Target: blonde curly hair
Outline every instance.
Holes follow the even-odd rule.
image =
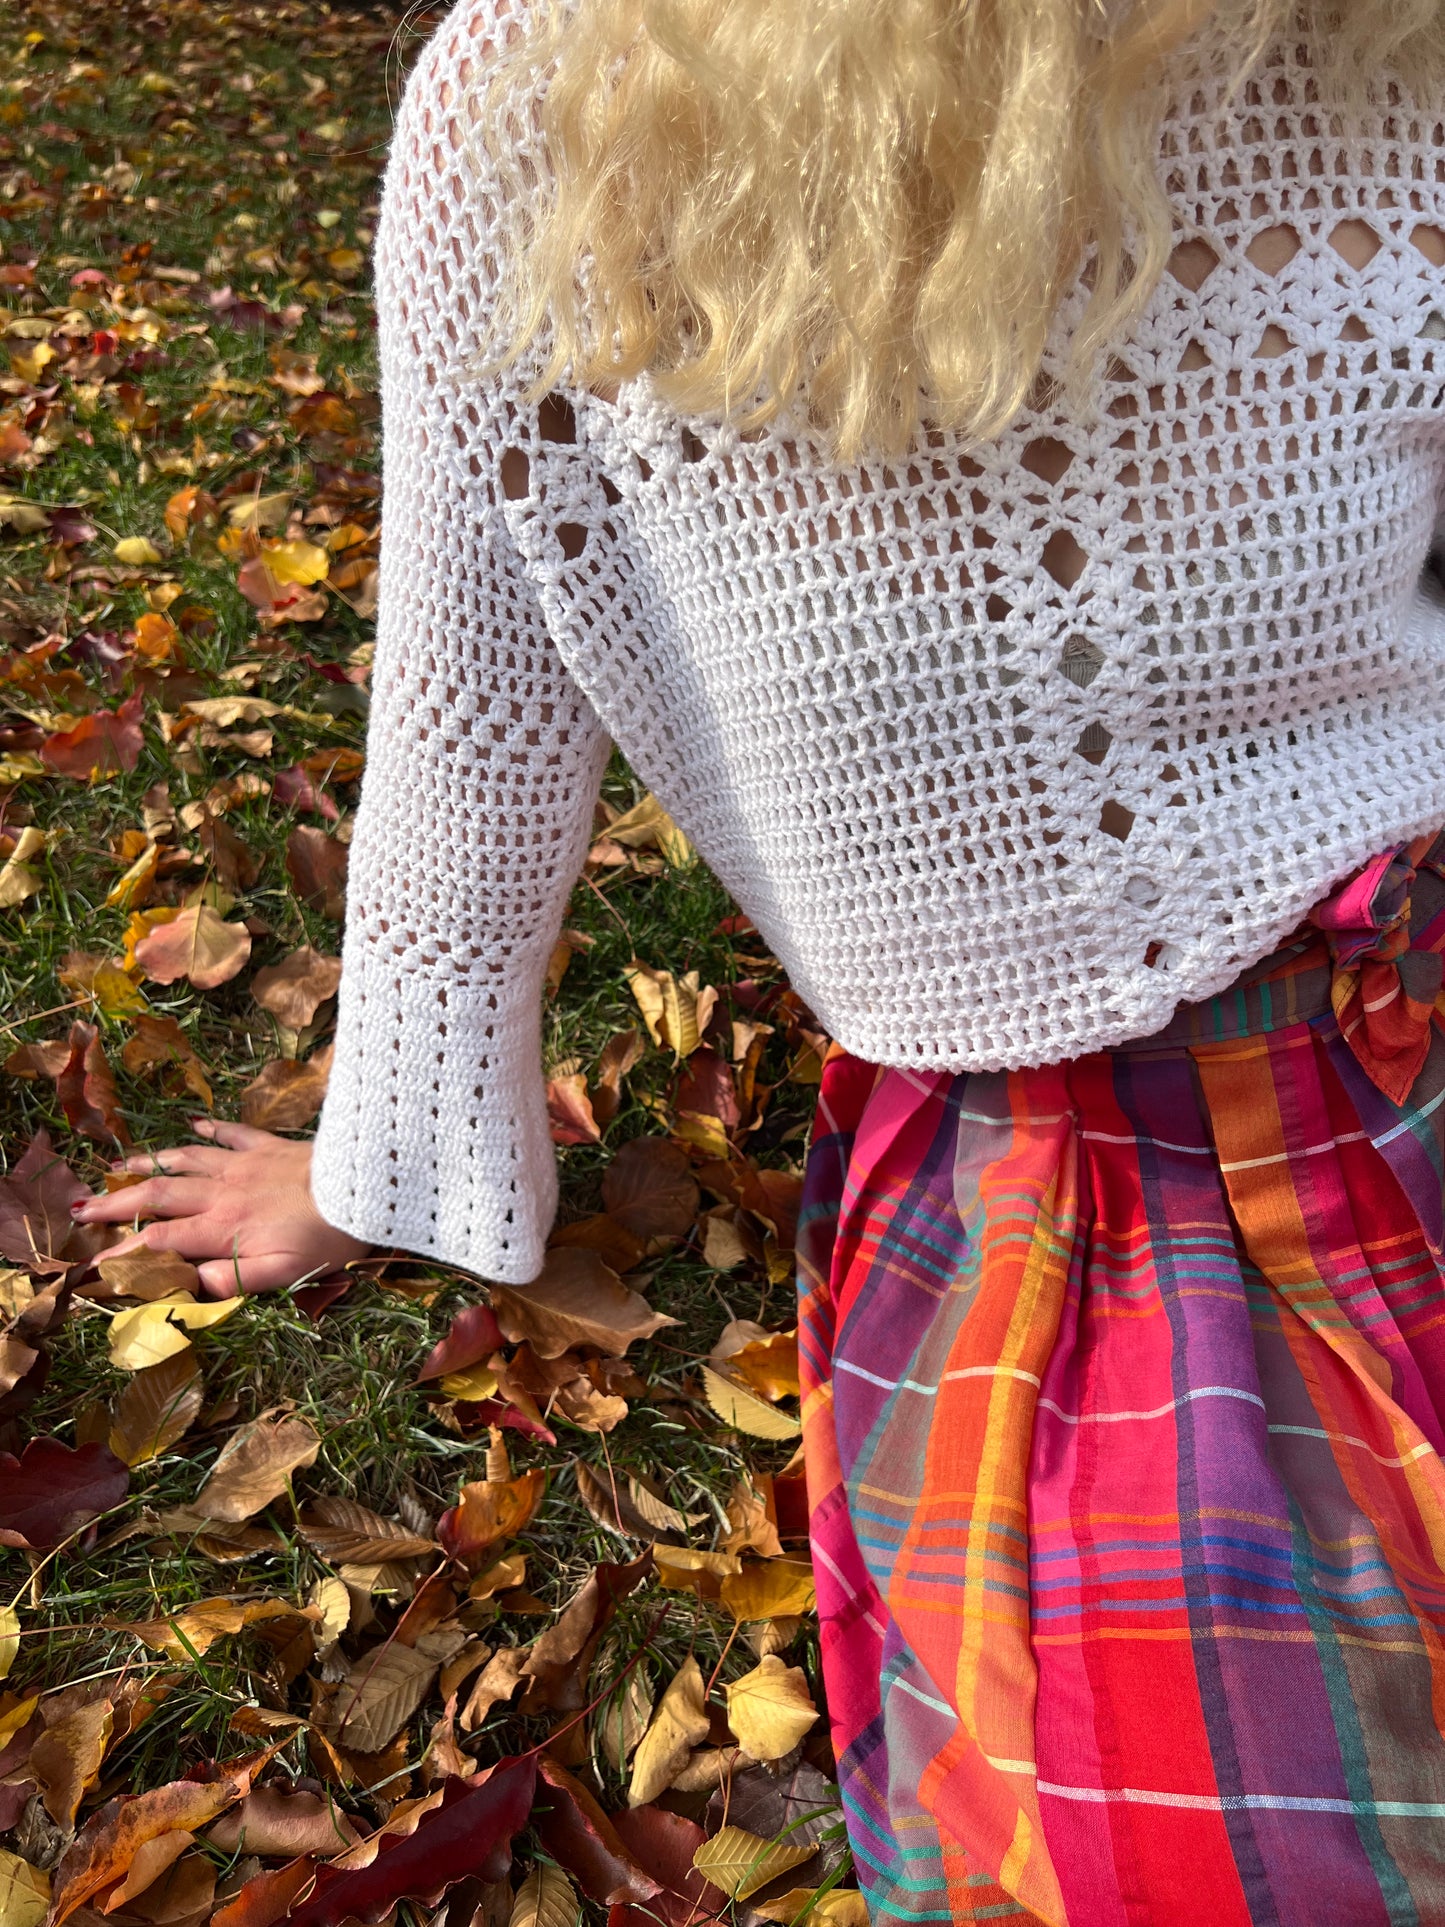
[[[541,128],[554,185],[544,210],[512,248],[495,329],[499,363],[546,341],[545,380],[603,386],[647,372],[678,411],[764,423],[800,392],[840,458],[906,446],[923,418],[982,440],[998,433],[1020,410],[1036,383],[1051,319],[1087,259],[1091,294],[1071,346],[1069,382],[1089,386],[1103,350],[1147,300],[1171,252],[1170,212],[1158,175],[1158,140],[1171,56],[1190,42],[1241,82],[1277,36],[1295,28],[1308,47],[1326,110],[1367,94],[1393,66],[1417,85],[1445,74],[1445,0],[541,0],[538,27],[496,56],[480,79],[473,127],[499,167],[521,166],[498,132],[519,68],[546,69]]]

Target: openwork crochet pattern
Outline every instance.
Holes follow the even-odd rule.
[[[796,415],[757,435],[670,413],[641,381],[610,402],[584,392],[527,404],[528,370],[482,379],[485,327],[516,216],[465,123],[467,80],[496,24],[497,0],[465,0],[434,38],[410,83],[397,132],[378,247],[385,419],[385,537],[369,765],[354,837],[339,1037],[312,1180],[326,1217],[368,1239],[434,1253],[504,1281],[535,1275],[556,1200],[539,1046],[543,973],[589,839],[597,786],[613,738],[754,921],[826,1028],[857,1056],[896,1067],[996,1069],[1059,1061],[1149,1033],[1274,947],[1333,883],[1380,848],[1445,821],[1445,594],[1426,566],[1445,478],[1445,137],[1440,113],[1391,80],[1365,121],[1332,134],[1300,52],[1284,45],[1232,100],[1212,79],[1182,85],[1160,145],[1179,241],[1168,272],[1112,364],[1092,415],[1046,399],[983,448],[930,432],[907,458],[841,468]],[[1057,320],[1049,367],[1058,372],[1083,289]],[[536,147],[534,102],[518,100],[510,139]]]

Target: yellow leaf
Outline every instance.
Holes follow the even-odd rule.
[[[349,1624],[351,1613],[351,1596],[344,1582],[328,1574],[314,1582],[307,1596],[307,1603],[321,1615],[315,1633],[317,1654],[320,1658],[334,1645]]]
[[[329,571],[331,559],[326,548],[299,539],[283,542],[265,544],[263,558],[267,571],[277,583],[310,586],[324,579]]]
[[[162,552],[146,537],[132,537],[120,540],[115,544],[113,552],[116,560],[127,566],[141,566],[159,564],[163,559]]]
[[[136,1371],[155,1364],[185,1349],[191,1342],[184,1329],[203,1329],[224,1321],[242,1308],[245,1301],[240,1297],[200,1304],[181,1293],[118,1313],[111,1323],[109,1338],[111,1363],[121,1370]]]
[[[713,986],[702,987],[697,970],[678,978],[635,961],[624,975],[652,1038],[659,1047],[670,1048],[678,1058],[688,1057],[699,1047],[717,1001],[717,991]]]
[[[155,1620],[128,1624],[123,1628],[152,1648],[180,1661],[204,1654],[219,1638],[235,1634],[253,1623],[287,1617],[309,1624],[300,1608],[278,1598],[233,1601],[220,1597],[201,1601],[180,1611]]]
[[[138,898],[144,894],[155,877],[160,857],[160,847],[153,843],[145,848],[112,887],[105,899],[106,906],[130,911]],[[0,887],[3,887],[3,876],[0,876]]]
[[[511,1910],[508,1927],[574,1927],[579,1915],[579,1908],[575,1892],[567,1875],[559,1867],[547,1862],[539,1862],[528,1875],[518,1890]]]
[[[781,1759],[799,1743],[819,1718],[801,1669],[787,1667],[777,1655],[768,1655],[752,1671],[726,1687],[729,1725],[738,1741],[754,1759],[765,1762]]]
[[[773,1559],[749,1565],[738,1574],[723,1581],[721,1591],[722,1602],[739,1622],[747,1622],[797,1616],[814,1609],[816,1602],[815,1584],[811,1565],[802,1560]]]
[[[653,1548],[659,1582],[666,1589],[691,1591],[701,1598],[719,1598],[722,1581],[741,1571],[741,1562],[731,1553],[701,1551],[659,1543]]]
[[[859,1890],[851,1888],[834,1888],[820,1894],[818,1889],[795,1888],[774,1900],[755,1903],[756,1912],[765,1920],[780,1923],[782,1927],[848,1927],[870,1927],[865,1898]]]
[[[728,1425],[750,1436],[773,1440],[795,1437],[802,1431],[799,1419],[779,1410],[743,1387],[735,1384],[708,1366],[703,1366],[702,1372],[706,1397],[711,1409]]]
[[[38,341],[28,350],[12,350],[10,354],[11,367],[16,377],[23,382],[33,385],[41,382],[45,370],[56,358],[56,351],[47,341]]]
[[[39,1702],[39,1693],[23,1698],[19,1698],[6,1711],[0,1711],[0,1751],[4,1750],[12,1738],[26,1726],[33,1715]]]
[[[478,1402],[494,1396],[499,1388],[496,1376],[483,1365],[475,1365],[466,1369],[444,1375],[439,1382],[441,1392],[450,1399],[468,1402]]]
[[[0,1850],[0,1927],[39,1927],[49,1912],[51,1885],[48,1875],[8,1851]]]
[[[673,867],[683,867],[694,858],[691,844],[656,798],[650,792],[636,805],[608,825],[605,833],[608,838],[624,846],[638,848],[657,847]]]
[[[648,1727],[636,1750],[628,1796],[629,1807],[645,1806],[670,1785],[677,1772],[686,1764],[691,1749],[708,1736],[710,1721],[705,1705],[702,1675],[696,1659],[689,1657],[667,1688]]]
[[[782,1874],[812,1858],[816,1848],[811,1844],[792,1846],[766,1839],[736,1826],[726,1826],[699,1847],[693,1856],[693,1866],[734,1901],[744,1899]]]
[[[200,1370],[195,1358],[182,1352],[135,1373],[116,1404],[109,1440],[110,1449],[132,1468],[158,1457],[182,1436],[200,1413],[204,1398]]]
[[[14,1608],[8,1605],[0,1605],[0,1678],[6,1677],[19,1651],[20,1621]]]
[[[46,845],[46,833],[33,826],[27,826],[21,830],[13,850],[0,868],[0,908],[14,908],[41,889],[43,880],[31,866],[31,860],[43,852]]]

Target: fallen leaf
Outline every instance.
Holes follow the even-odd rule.
[[[647,1920],[660,1912],[668,1927],[698,1927],[724,1913],[727,1897],[697,1871],[692,1858],[705,1837],[703,1829],[685,1816],[653,1804],[623,1810],[612,1817],[613,1825],[633,1858],[658,1882],[662,1891],[648,1906],[646,1913],[630,1914],[625,1921],[609,1920],[609,1927],[647,1927]]]
[[[87,1823],[56,1867],[52,1927],[60,1927],[75,1911],[122,1876],[144,1843],[172,1830],[199,1831],[249,1790],[252,1775],[271,1756],[269,1751],[227,1763],[210,1781],[182,1780],[135,1795],[123,1795],[107,1802]]]
[[[110,1362],[119,1369],[132,1371],[151,1366],[190,1347],[189,1330],[209,1328],[234,1315],[246,1303],[243,1298],[198,1303],[178,1292],[117,1314],[112,1320],[109,1332]]]
[[[547,1862],[539,1862],[526,1877],[517,1892],[509,1920],[509,1927],[574,1927],[580,1913],[576,1895],[568,1876],[558,1867]]]
[[[27,1766],[37,1783],[46,1809],[61,1828],[72,1829],[82,1796],[96,1784],[114,1724],[112,1701],[102,1696],[79,1707],[50,1725],[32,1746]]]
[[[12,1853],[0,1849],[0,1922],[5,1927],[40,1927],[50,1907],[51,1885],[48,1875]]]
[[[21,1631],[19,1616],[12,1605],[0,1605],[0,1680],[8,1674],[18,1654]],[[0,1740],[0,1752],[6,1741]]]
[[[72,1448],[49,1436],[30,1439],[20,1458],[0,1452],[0,1545],[47,1552],[62,1544],[92,1519],[116,1507],[125,1496],[129,1483],[129,1470],[107,1445],[96,1442]]]
[[[723,1581],[721,1595],[723,1603],[739,1622],[794,1617],[812,1611],[817,1603],[812,1565],[806,1560],[772,1558],[763,1563],[750,1563],[738,1574]]]
[[[32,867],[34,859],[44,852],[47,840],[44,832],[32,825],[22,828],[13,848],[0,870],[0,908],[14,908],[43,888],[43,877]]]
[[[174,1252],[141,1250],[122,1254],[102,1256],[97,1265],[101,1278],[117,1293],[151,1301],[176,1298],[180,1293],[195,1299],[200,1289],[197,1268]]]
[[[201,1373],[193,1352],[180,1352],[134,1374],[116,1404],[109,1440],[111,1450],[132,1469],[159,1456],[184,1435],[199,1414],[204,1400]]]
[[[725,1328],[709,1355],[713,1365],[725,1376],[739,1381],[771,1403],[788,1396],[799,1396],[796,1328],[771,1333],[750,1321],[734,1320]]]
[[[757,1667],[725,1688],[729,1725],[741,1745],[754,1760],[765,1762],[780,1759],[797,1745],[820,1717],[800,1668],[788,1668],[779,1657],[770,1654]]]
[[[636,1029],[615,1033],[604,1048],[597,1062],[592,1108],[597,1123],[605,1128],[620,1106],[622,1081],[639,1060],[643,1051],[642,1035]]]
[[[314,1581],[307,1596],[307,1602],[320,1616],[314,1637],[318,1656],[323,1658],[349,1626],[351,1614],[350,1595],[343,1581],[331,1576],[324,1576]]]
[[[108,1915],[114,1913],[128,1901],[147,1890],[178,1861],[194,1843],[194,1835],[188,1830],[174,1829],[142,1844],[120,1883],[107,1892],[100,1903],[99,1912]]]
[[[679,978],[664,970],[653,969],[635,960],[624,974],[654,1043],[683,1059],[699,1048],[717,1002],[718,992],[714,987],[701,987],[697,970]]]
[[[43,763],[58,774],[88,780],[118,772],[128,772],[136,767],[144,741],[141,723],[142,699],[138,693],[123,703],[116,711],[98,710],[80,719],[72,727],[54,732],[40,746],[39,754]]]
[[[199,989],[213,989],[235,977],[250,958],[252,939],[243,925],[227,923],[212,907],[200,902],[158,923],[134,946],[135,961],[147,978],[165,985],[185,979]]]
[[[326,1094],[334,1047],[326,1046],[304,1061],[282,1058],[269,1063],[241,1092],[240,1109],[241,1121],[253,1127],[274,1132],[297,1132],[318,1115]]]
[[[604,1755],[618,1774],[625,1774],[628,1764],[652,1717],[652,1699],[638,1669],[633,1669],[627,1676],[621,1691],[613,1695],[595,1715],[593,1729]]]
[[[348,848],[314,826],[301,825],[292,830],[286,846],[286,866],[288,876],[302,902],[330,918],[338,919],[344,914],[348,856]]]
[[[197,1602],[176,1612],[151,1620],[130,1623],[123,1628],[154,1649],[175,1660],[188,1661],[204,1655],[220,1638],[232,1636],[250,1626],[270,1621],[291,1620],[304,1623],[304,1615],[286,1601],[270,1598],[235,1601],[222,1597]]]
[[[539,1510],[548,1484],[544,1468],[534,1468],[513,1480],[472,1482],[462,1485],[457,1505],[443,1514],[437,1525],[437,1537],[448,1557],[475,1570],[489,1549],[521,1532]]]
[[[282,962],[257,972],[251,983],[251,993],[257,1003],[289,1030],[301,1031],[311,1023],[321,1005],[336,994],[340,982],[342,965],[339,957],[324,954],[307,945],[294,952]]]
[[[622,1146],[603,1175],[602,1196],[609,1216],[646,1242],[683,1237],[690,1230],[701,1199],[684,1150],[663,1138],[637,1138]]]
[[[491,1882],[503,1879],[511,1866],[511,1840],[528,1821],[536,1775],[535,1757],[526,1755],[501,1761],[484,1776],[445,1781],[440,1804],[426,1813],[409,1836],[385,1836],[371,1864],[354,1870],[325,1866],[317,1868],[315,1886],[305,1900],[293,1903],[286,1914],[288,1927],[340,1927],[345,1920],[380,1921],[400,1899],[436,1893],[467,1876]],[[228,1909],[215,1917],[211,1927],[241,1927],[242,1919],[229,1917],[246,1893],[245,1887]]]
[[[502,1648],[492,1655],[475,1684],[460,1716],[460,1723],[464,1732],[473,1732],[480,1726],[494,1706],[512,1698],[525,1676],[524,1670],[528,1657],[528,1648]]]
[[[416,1649],[396,1643],[363,1655],[354,1665],[334,1699],[324,1730],[335,1742],[362,1753],[379,1752],[399,1732],[423,1702],[439,1670],[439,1662]]]
[[[117,561],[126,566],[139,567],[158,564],[164,559],[160,550],[147,537],[128,537],[116,542],[112,551]]]
[[[588,1899],[608,1907],[626,1902],[646,1903],[659,1893],[661,1884],[634,1862],[612,1822],[588,1788],[559,1763],[543,1754],[538,1763],[544,1786],[539,1788],[532,1819],[542,1846],[554,1861],[577,1880]]]
[[[761,1475],[756,1482],[746,1474],[735,1486],[726,1507],[730,1528],[721,1548],[732,1553],[754,1552],[769,1560],[782,1556],[782,1546],[777,1525],[773,1481],[768,1475]]]
[[[479,1302],[464,1307],[454,1317],[446,1335],[428,1355],[417,1375],[416,1383],[421,1384],[485,1361],[504,1344],[504,1335],[490,1306]]]
[[[694,1866],[734,1901],[742,1900],[779,1876],[813,1857],[813,1845],[789,1845],[779,1841],[770,1841],[736,1826],[725,1826],[695,1851]]]
[[[655,797],[649,792],[638,804],[612,821],[607,828],[607,836],[613,841],[629,848],[658,848],[672,867],[683,867],[693,860],[692,845]]]
[[[629,1806],[635,1808],[648,1804],[669,1787],[677,1772],[685,1765],[692,1748],[707,1738],[710,1728],[701,1672],[695,1657],[689,1656],[665,1691],[650,1724],[635,1753],[628,1793]]]
[[[209,1109],[213,1103],[213,1092],[203,1064],[175,1018],[140,1012],[134,1016],[135,1034],[121,1047],[122,1066],[133,1075],[154,1066],[172,1065],[178,1068],[185,1087]]]
[[[0,1257],[34,1272],[62,1272],[82,1239],[70,1212],[72,1204],[90,1196],[89,1188],[72,1172],[53,1147],[47,1131],[39,1130],[18,1162],[0,1182]],[[94,1245],[83,1254],[92,1256]]]
[[[546,1099],[552,1142],[564,1145],[578,1145],[600,1141],[601,1129],[594,1115],[588,1095],[586,1076],[580,1072],[549,1079],[546,1085]]]
[[[705,1515],[680,1513],[635,1477],[621,1483],[601,1477],[583,1461],[577,1460],[573,1467],[580,1497],[592,1516],[607,1529],[617,1533],[650,1542],[658,1531],[682,1531],[703,1522]]]
[[[679,1321],[654,1311],[594,1253],[583,1249],[552,1247],[546,1254],[542,1271],[530,1286],[518,1289],[494,1284],[491,1288],[492,1305],[506,1338],[512,1342],[527,1341],[542,1359],[555,1358],[575,1346],[587,1345],[613,1356],[621,1356],[635,1340],[644,1339]]]
[[[560,1712],[580,1711],[586,1703],[588,1678],[597,1647],[621,1600],[631,1594],[652,1571],[652,1555],[645,1553],[627,1564],[599,1563],[557,1619],[534,1643],[526,1659],[525,1670],[530,1682],[525,1706],[529,1712],[543,1705]]]
[[[740,1572],[742,1564],[735,1555],[725,1552],[696,1550],[659,1543],[653,1546],[653,1555],[657,1563],[659,1583],[666,1589],[689,1591],[704,1599],[719,1599],[723,1580]]]
[[[798,1419],[781,1411],[744,1387],[735,1384],[705,1365],[702,1374],[707,1402],[725,1424],[750,1436],[771,1440],[786,1439],[800,1435],[801,1425]]]
[[[330,1800],[310,1791],[287,1792],[271,1786],[255,1788],[208,1830],[207,1842],[224,1854],[333,1856],[358,1841],[358,1832],[350,1817]]]
[[[67,1060],[57,1076],[57,1094],[69,1124],[80,1134],[105,1144],[115,1144],[128,1150],[133,1140],[119,1108],[114,1076],[100,1043],[97,1027],[77,1020],[71,1027]]]
[[[303,1538],[324,1558],[336,1565],[379,1565],[427,1556],[436,1550],[435,1541],[385,1519],[353,1501],[335,1496],[311,1501],[298,1517],[297,1527]]]
[[[314,1464],[321,1445],[320,1437],[307,1419],[294,1417],[259,1418],[242,1427],[229,1439],[195,1501],[195,1509],[209,1518],[235,1522],[247,1520],[287,1489],[293,1471]]]

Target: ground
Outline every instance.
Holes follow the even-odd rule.
[[[624,1908],[616,1922],[859,1917],[830,1779],[799,1467],[791,1242],[824,1039],[749,926],[619,759],[608,773],[593,846],[554,959],[544,1047],[564,1180],[557,1243],[531,1297],[398,1254],[240,1307],[213,1324],[184,1266],[107,1260],[65,1209],[125,1149],[167,1146],[204,1113],[305,1132],[324,1091],[350,822],[362,779],[378,529],[378,416],[368,262],[391,115],[407,68],[438,16],[358,6],[20,2],[0,22],[0,984],[5,1013],[0,1308],[8,1324],[0,1410],[0,1676],[0,1921],[30,1927],[53,1889],[54,1917],[257,1927],[278,1918],[427,1917],[565,1927],[579,1909]],[[467,1847],[448,1860],[442,1829],[464,1799]],[[355,1835],[346,1874],[320,1867]]]

